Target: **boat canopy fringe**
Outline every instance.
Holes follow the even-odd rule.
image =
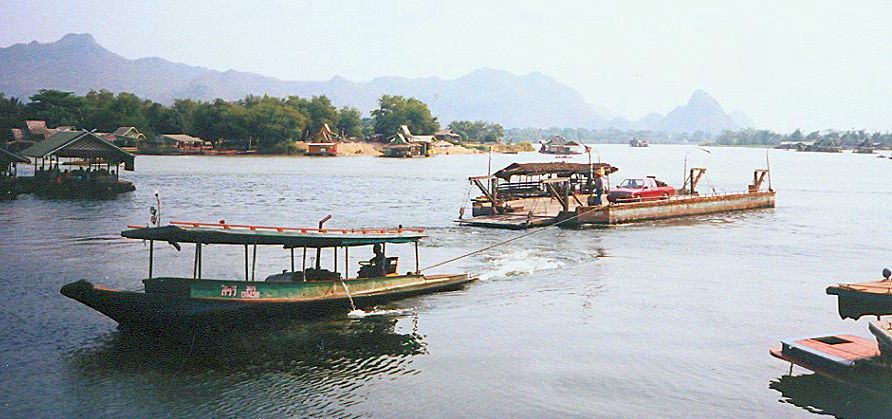
[[[416,228],[376,229],[327,229],[250,226],[221,224],[172,222],[170,226],[144,227],[132,226],[120,234],[125,238],[160,241],[165,241],[172,244],[179,243],[221,244],[236,245],[279,245],[289,248],[303,247],[316,248],[365,246],[381,243],[412,243],[417,242],[426,236],[423,229]]]

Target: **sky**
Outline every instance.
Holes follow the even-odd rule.
[[[523,74],[540,71],[579,91],[592,104],[633,120],[652,112],[666,113],[687,101],[693,91],[700,88],[716,98],[727,111],[743,110],[759,127],[791,132],[795,128],[892,130],[892,2],[790,1],[437,1],[142,1],[0,1],[0,47],[29,41],[52,42],[67,33],[91,33],[101,45],[129,59],[153,56],[214,69],[248,71],[287,80],[326,80],[338,75],[357,82],[383,76],[456,78],[483,66]]]

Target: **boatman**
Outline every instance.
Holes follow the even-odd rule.
[[[603,184],[603,180],[604,172],[603,167],[599,167],[595,173],[594,186],[594,194],[589,197],[588,205],[601,206],[602,204],[602,196],[604,191]]]
[[[376,243],[373,247],[374,257],[368,261],[374,268],[373,272],[374,272],[376,277],[382,277],[386,276],[386,271],[387,259],[380,243]]]

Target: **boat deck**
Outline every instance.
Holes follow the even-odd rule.
[[[770,351],[771,355],[816,372],[822,372],[828,369],[845,369],[853,366],[858,362],[870,360],[880,355],[878,344],[874,341],[853,335],[834,335],[828,336],[791,340],[783,340],[781,349],[774,349]]]
[[[838,296],[838,312],[842,318],[848,318],[857,319],[865,315],[873,315],[880,316],[892,314],[892,281],[881,281],[841,284],[828,287],[825,293]]]
[[[845,289],[858,292],[877,294],[892,294],[892,281],[888,280],[879,280],[881,281],[876,281],[860,283],[840,284],[838,286],[830,288],[836,288]]]
[[[461,225],[468,226],[520,230],[533,227],[539,227],[551,225],[557,221],[557,218],[553,216],[535,215],[531,216],[523,214],[505,214],[499,215],[479,216],[468,219],[456,220]]]
[[[562,211],[562,207],[558,201],[551,197],[529,197],[510,200],[508,205],[515,211],[507,214],[479,215],[471,218],[456,220],[460,225],[467,226],[508,229],[518,230],[551,225],[557,222]],[[571,198],[570,203],[571,210],[575,211],[577,207],[581,207],[577,201],[586,202],[589,196],[588,194],[576,194],[576,199]]]

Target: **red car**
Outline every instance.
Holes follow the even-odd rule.
[[[610,190],[607,197],[608,201],[612,203],[635,202],[654,200],[668,199],[676,194],[676,189],[663,182],[658,180],[653,176],[649,176],[643,179],[626,179],[616,188]]]

